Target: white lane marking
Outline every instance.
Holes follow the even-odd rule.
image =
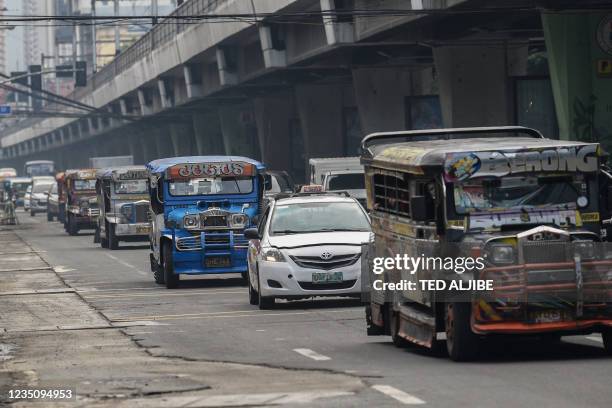
[[[603,338],[598,336],[586,336],[586,339],[600,343],[603,343]]]
[[[265,329],[257,329],[256,332],[265,332]]]
[[[312,359],[316,361],[324,361],[331,360],[331,358],[327,356],[318,353],[310,349],[304,348],[297,348],[292,350],[295,351],[295,352],[304,356]]]
[[[54,271],[57,273],[63,273],[75,271],[75,269],[69,268],[65,266],[61,265],[59,265],[54,267]]]
[[[426,403],[419,398],[393,387],[388,385],[373,385],[372,388],[400,402],[405,405],[421,405]]]
[[[170,292],[163,290],[158,290],[160,291],[155,293],[123,294],[99,294],[90,295],[89,297],[98,299],[105,298],[116,298],[127,297],[131,298],[142,297],[156,297],[156,298],[161,296],[166,297],[179,296],[202,295],[230,294],[243,294],[247,291],[227,291],[223,292],[203,291],[195,291],[183,290],[179,293],[174,292]]]
[[[134,270],[139,274],[144,276],[148,275],[143,271],[142,271],[133,265],[129,264],[131,263],[126,262],[121,259],[110,254],[106,253],[105,255],[114,260],[120,264],[126,267],[130,268]]]

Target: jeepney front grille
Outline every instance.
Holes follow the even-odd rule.
[[[136,204],[135,207],[135,223],[145,223],[150,222],[149,205],[148,203],[145,203],[141,204]]]
[[[177,238],[176,243],[177,250],[182,251],[190,251],[203,249],[215,250],[244,249],[248,248],[249,241],[245,238],[242,231],[234,231],[233,233],[230,231],[221,231],[217,232],[205,231],[203,232],[204,244],[201,243],[202,231],[190,231],[191,236],[185,237]],[[232,234],[233,236],[233,246],[231,245],[232,239]]]
[[[318,256],[290,256],[291,259],[299,266],[304,268],[329,270],[354,265],[362,254],[358,253],[356,254],[340,255],[334,256],[329,259],[325,260]]]
[[[100,213],[100,210],[97,208],[88,208],[87,211],[87,216],[90,217],[98,217]]]
[[[530,264],[531,263],[551,263],[566,262],[568,259],[568,255],[571,251],[568,251],[570,244],[568,241],[531,241],[522,243],[523,255],[524,263]]]

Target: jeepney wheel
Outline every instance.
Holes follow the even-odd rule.
[[[451,302],[446,305],[445,310],[445,320],[446,344],[448,353],[451,359],[455,361],[468,361],[473,359],[477,356],[479,339],[471,330],[471,304],[464,302]]]
[[[115,231],[115,224],[108,223],[106,231],[107,231],[107,237],[108,245],[109,249],[113,250],[117,250],[119,246],[118,243],[117,237]]]
[[[403,338],[399,335],[400,323],[400,317],[398,312],[393,311],[392,304],[388,303],[386,308],[387,312],[386,320],[388,318],[389,326],[389,330],[393,344],[397,347],[404,348],[411,344],[410,342]]]
[[[96,244],[101,243],[100,231],[99,227],[96,227],[94,231],[94,236],[93,243]]]
[[[609,355],[612,355],[612,330],[608,330],[603,332],[602,331],[602,335],[605,352]]]
[[[52,213],[48,212],[47,213],[47,221],[52,222],[54,218]]]
[[[35,216],[35,212],[32,210],[30,210],[30,216],[33,217]]]
[[[260,279],[258,267],[257,267],[258,289],[257,293],[258,297],[258,301],[259,309],[264,310],[273,308],[275,304],[275,299],[274,297],[264,296],[261,295],[261,281]]]
[[[167,241],[163,243],[162,250],[163,262],[163,269],[164,279],[167,289],[173,289],[177,287],[179,282],[179,277],[174,273],[174,269],[172,249],[171,243]]]
[[[163,269],[156,261],[154,265],[152,261],[151,267],[152,265],[154,279],[156,284],[163,284],[165,283]]]
[[[78,233],[78,226],[75,217],[71,213],[68,217],[68,225],[67,230],[68,234],[72,236],[76,236]]]

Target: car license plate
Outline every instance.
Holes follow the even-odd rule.
[[[146,226],[146,225],[144,226],[137,226],[136,228],[136,232],[139,233],[149,233],[150,231],[150,226]]]
[[[535,323],[549,323],[563,321],[564,319],[564,312],[557,310],[551,310],[547,311],[534,312],[532,315],[532,321]]]
[[[343,272],[333,272],[329,273],[325,272],[313,272],[312,275],[312,284],[337,283],[343,281]]]
[[[205,265],[208,269],[208,267],[212,268],[225,267],[231,266],[231,260],[230,256],[207,256],[205,259]]]

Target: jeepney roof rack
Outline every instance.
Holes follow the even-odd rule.
[[[497,127],[486,127],[452,128],[398,131],[394,132],[380,132],[367,135],[362,141],[361,146],[362,152],[372,154],[369,148],[376,145],[415,141],[442,140],[448,140],[472,138],[489,138],[493,134],[517,132],[529,137],[543,139],[545,138],[538,130],[531,128],[519,126],[501,126]]]

